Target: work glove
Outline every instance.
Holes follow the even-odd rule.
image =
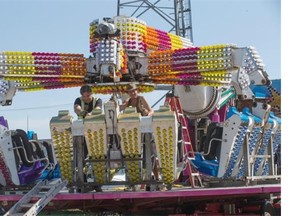
[[[80,112],[79,116],[82,116],[84,118],[88,113],[88,112],[84,110]]]

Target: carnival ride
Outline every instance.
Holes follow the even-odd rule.
[[[113,205],[118,212],[132,212],[176,208],[183,212],[205,212],[233,214],[248,211],[247,205],[261,206],[256,211],[276,207],[280,199],[280,184],[279,161],[274,161],[281,142],[281,119],[271,111],[280,111],[280,96],[273,88],[260,58],[253,47],[239,47],[229,44],[195,47],[188,39],[147,26],[144,21],[131,17],[119,16],[112,18],[104,18],[102,23],[97,20],[90,23],[90,48],[91,56],[87,58],[79,54],[32,52],[0,52],[0,105],[11,105],[16,91],[28,91],[75,87],[85,84],[91,85],[94,94],[112,94],[111,100],[105,102],[103,111],[96,110],[84,119],[74,120],[67,110],[60,110],[58,116],[52,117],[50,124],[52,143],[29,139],[24,130],[9,130],[7,120],[2,116],[0,120],[0,182],[4,194],[9,191],[29,191],[23,196],[11,196],[6,209],[18,201],[5,215],[10,215],[21,212],[26,215],[39,213],[53,198],[55,208],[59,208],[54,200],[65,201],[71,204],[66,207],[77,206],[76,198],[83,206],[83,199],[88,204],[87,209],[107,210]],[[140,92],[149,92],[157,89],[159,85],[170,90],[166,97],[164,105],[154,112],[153,117],[143,117],[129,106],[121,114],[117,105],[119,99],[125,95],[127,84],[136,83]],[[257,97],[259,89],[254,86],[261,86],[269,92],[262,97]],[[212,205],[205,208],[199,204],[201,200],[205,200]],[[115,187],[124,186],[127,192],[115,192]],[[190,189],[175,189],[175,185],[189,186]],[[214,201],[220,193],[229,193],[221,196],[221,202]],[[102,199],[100,206],[92,205],[93,201]],[[84,145],[88,146],[88,155],[84,157]],[[64,188],[69,192],[56,194]],[[130,201],[134,207],[128,207]],[[167,200],[160,204],[161,199]],[[144,198],[151,198],[149,202]]]

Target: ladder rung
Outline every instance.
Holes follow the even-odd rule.
[[[50,189],[54,186],[48,185],[44,185],[39,187],[42,189]]]
[[[54,183],[55,184],[49,184],[53,181],[47,182],[46,180],[42,182],[40,182],[37,184],[27,193],[8,211],[9,215],[15,215],[15,216],[27,214],[32,215],[36,215],[38,210],[39,211],[48,204],[51,199],[56,196],[57,193],[67,185],[67,180],[66,180],[62,182],[59,180],[58,184]],[[32,198],[33,197],[39,197],[40,199],[36,202],[30,202]],[[39,189],[49,189],[46,191],[39,191]],[[23,211],[27,211],[24,214]],[[11,212],[16,212],[14,213],[9,213]]]
[[[20,207],[25,208],[30,208],[36,203],[24,203],[26,204],[21,204]]]
[[[44,195],[44,193],[42,194],[36,194],[32,195],[32,197],[41,198],[44,196],[45,196],[46,192]]]
[[[270,155],[252,155],[249,157],[256,158],[269,158],[272,156]]]
[[[23,216],[23,213],[14,213],[12,214],[8,214],[11,216]]]

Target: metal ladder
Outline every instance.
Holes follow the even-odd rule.
[[[194,151],[192,146],[187,124],[182,108],[179,98],[172,93],[166,95],[165,103],[163,103],[167,105],[169,104],[172,111],[175,111],[177,119],[177,121],[181,124],[182,130],[182,136],[183,152],[183,156],[184,156],[183,160],[188,160],[187,164],[186,173],[188,174],[191,187],[195,189],[196,183],[196,181],[195,176],[197,179],[200,187],[202,187],[202,181],[198,171],[193,167],[192,166],[188,158],[193,158],[194,156]]]
[[[38,183],[26,194],[3,216],[34,216],[38,214],[57,194],[60,190],[61,190],[66,186],[68,182],[66,180],[62,182],[61,178],[56,180],[44,180]],[[38,199],[36,202],[33,200]]]

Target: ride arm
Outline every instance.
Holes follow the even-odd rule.
[[[258,54],[253,47],[247,47],[243,48],[237,48],[233,50],[232,55],[233,63],[234,67],[238,69],[236,73],[232,73],[232,78],[231,85],[235,88],[238,99],[247,100],[254,100],[255,96],[250,86],[251,84],[256,85],[265,85],[269,86],[271,83],[265,70],[264,65]]]
[[[54,89],[73,87],[84,85],[84,77],[87,73],[86,62],[86,58],[81,54],[35,52],[9,52],[0,52],[0,101],[1,105],[10,105],[17,88],[18,91],[34,91]]]

